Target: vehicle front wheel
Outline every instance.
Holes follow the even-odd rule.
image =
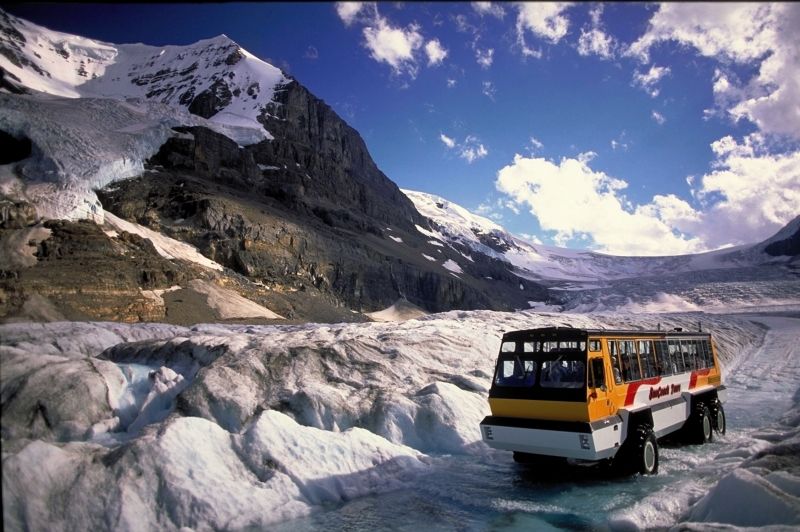
[[[616,473],[624,475],[639,473],[643,475],[654,475],[658,473],[659,457],[659,451],[656,437],[651,427],[645,425],[637,427],[628,437],[613,460],[613,468]]]

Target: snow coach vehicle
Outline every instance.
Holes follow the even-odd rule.
[[[725,434],[726,424],[722,402],[726,398],[715,346],[710,333],[659,330],[637,331],[587,329],[564,327],[549,327],[504,333],[489,396],[491,415],[484,418],[480,425],[483,441],[493,448],[513,451],[516,462],[547,465],[558,461],[582,464],[602,463],[624,473],[657,474],[659,461],[658,438],[681,431],[686,440],[696,443],[711,442],[714,432]]]

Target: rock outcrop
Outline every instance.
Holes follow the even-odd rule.
[[[138,178],[117,183],[97,193],[106,209],[122,217],[192,244],[213,260],[254,281],[279,289],[302,291],[313,288],[336,304],[361,312],[381,310],[402,297],[429,311],[487,308],[503,310],[526,307],[528,299],[542,299],[544,290],[511,274],[508,263],[482,256],[464,260],[465,250],[434,245],[414,227],[426,224],[405,195],[374,166],[360,137],[321,102],[310,99],[306,102],[327,118],[313,120],[321,129],[301,138],[301,125],[287,126],[286,137],[242,148],[222,135],[201,127],[181,128],[150,161],[147,172]],[[458,275],[441,266],[447,260],[462,262],[464,271]],[[297,123],[308,121],[285,111]]]

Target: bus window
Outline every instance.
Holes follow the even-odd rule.
[[[501,348],[501,353],[515,352],[516,348],[516,344],[515,342],[507,341],[508,342],[503,342]]]
[[[608,344],[615,384],[622,384],[622,365],[619,348],[618,341],[614,340],[608,340]]]
[[[659,374],[667,376],[673,374],[673,367],[671,362],[667,345],[667,342],[663,340],[657,340],[655,343],[655,347],[659,365]]]
[[[591,360],[590,364],[591,372],[591,386],[595,388],[600,388],[604,390],[606,389],[605,383],[603,358],[595,358]]]
[[[642,341],[641,340],[637,342],[639,357],[642,367],[642,374],[643,378],[649,378],[658,376],[657,361],[652,346],[652,341],[648,340]]]
[[[592,339],[594,340],[589,340],[589,351],[592,352],[597,352],[601,351],[601,344],[600,340],[596,340]]]
[[[495,383],[500,386],[523,387],[532,387],[535,381],[536,365],[535,361],[526,359],[521,359],[517,356],[511,357],[504,357],[499,361]]]
[[[713,365],[711,358],[709,349],[708,340],[703,339],[698,341],[698,347],[701,363],[701,368],[707,368]]]
[[[684,372],[683,361],[680,349],[680,340],[668,340],[669,351],[669,355],[670,359],[672,365],[673,373],[680,373]]]
[[[536,352],[536,347],[535,342],[524,342],[523,347],[523,351],[526,353]]]
[[[698,365],[697,342],[696,340],[689,340],[686,344],[686,353],[688,353],[689,363],[689,369],[694,370],[698,369],[699,365]]]
[[[585,369],[585,364],[579,360],[563,360],[559,359],[545,361],[542,363],[539,384],[544,388],[582,388],[585,384],[586,380]]]
[[[622,377],[625,382],[633,381],[641,379],[641,370],[635,348],[635,341],[620,341],[620,360],[622,363]]]

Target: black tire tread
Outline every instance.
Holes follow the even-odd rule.
[[[616,473],[627,476],[632,475],[637,473],[646,474],[643,461],[643,451],[645,443],[648,439],[652,438],[655,446],[656,454],[656,462],[654,470],[652,474],[657,474],[659,456],[658,445],[652,428],[648,425],[639,425],[630,433],[613,460],[613,467]]]
[[[690,443],[699,444],[710,443],[713,439],[713,419],[711,415],[711,411],[704,402],[697,402],[694,406],[692,414],[686,424],[687,432],[687,438]],[[708,417],[712,429],[707,440],[703,431],[703,421],[704,417]]]

